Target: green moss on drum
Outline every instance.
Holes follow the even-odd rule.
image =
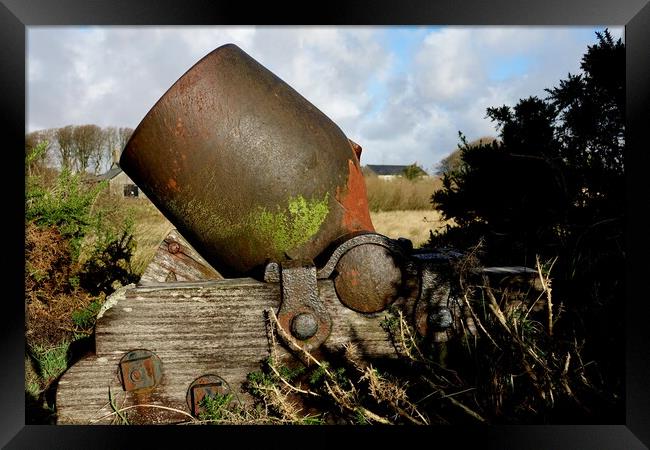
[[[329,212],[328,200],[330,193],[326,193],[322,200],[315,199],[307,200],[300,195],[290,200],[286,211],[279,210],[275,212],[267,211],[264,207],[252,214],[251,223],[255,229],[258,236],[265,237],[278,254],[282,254],[303,244],[315,235]]]
[[[275,211],[259,206],[250,213],[239,216],[236,213],[229,217],[217,214],[200,201],[193,200],[183,204],[171,201],[168,206],[176,217],[189,217],[191,221],[182,225],[192,230],[200,230],[200,234],[210,238],[203,249],[224,256],[224,252],[232,245],[233,240],[237,240],[238,250],[253,255],[262,262],[267,258],[281,258],[288,252],[307,242],[317,233],[329,212],[329,193],[326,192],[322,200],[314,199],[308,200],[300,195],[290,199],[285,207],[276,206]],[[216,205],[209,205],[213,210]]]

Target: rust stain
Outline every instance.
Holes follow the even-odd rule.
[[[336,198],[343,206],[345,210],[343,221],[343,226],[351,232],[358,231],[367,231],[374,232],[375,230],[370,217],[366,188],[365,183],[358,161],[348,159],[348,175],[347,188],[344,193],[337,187]]]
[[[190,89],[191,89],[197,84],[201,77],[199,71],[195,70],[196,71],[189,71],[182,77],[178,81],[177,88],[181,95],[186,95]]]
[[[359,275],[359,271],[355,269],[352,269],[349,273],[350,277],[349,280],[351,285],[355,287],[359,285],[359,278],[358,280]]]
[[[170,178],[167,183],[167,187],[171,190],[173,190],[178,191],[179,189],[176,180],[172,178]]]
[[[174,133],[176,137],[184,137],[185,135],[185,130],[181,117],[178,117],[177,119]]]
[[[354,152],[356,156],[358,161],[360,162],[360,158],[362,153],[362,147],[358,144],[350,139],[348,139],[348,140],[351,145]]]

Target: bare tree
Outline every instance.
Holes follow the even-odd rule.
[[[119,149],[120,155],[134,131],[134,130],[130,128],[126,127],[121,127],[118,131],[119,138],[118,142],[119,146]]]
[[[121,149],[121,145],[122,137],[121,139],[119,128],[115,127],[107,127],[105,130],[106,141],[105,145],[106,149],[107,160],[113,163],[117,162],[120,155]]]
[[[81,125],[73,128],[73,146],[76,165],[79,172],[85,172],[89,166],[92,156],[96,155],[100,152],[104,142],[104,134],[101,128],[96,125]]]
[[[115,146],[117,141],[117,129],[114,127],[107,127],[101,130],[102,137],[101,141],[101,145],[98,145],[93,148],[90,158],[90,164],[93,169],[93,173],[96,175],[105,168],[106,164],[104,163],[111,161],[112,150]]]
[[[39,130],[26,134],[25,139],[25,147],[26,167],[27,175],[30,176],[38,172],[46,165],[53,147],[52,142],[51,130]]]
[[[73,134],[74,128],[71,124],[64,127],[56,129],[54,133],[57,144],[61,164],[62,168],[66,168],[71,169],[74,158],[74,141]]]
[[[114,154],[118,157],[133,133],[133,129],[126,127],[107,127],[103,129],[97,125],[68,125],[59,129],[42,130],[30,134],[29,139],[30,146],[39,142],[49,135],[50,145],[47,150],[48,154],[56,151],[62,167],[84,172],[91,167],[96,175],[104,168],[106,162],[110,162]]]

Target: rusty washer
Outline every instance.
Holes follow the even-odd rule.
[[[119,365],[118,375],[125,391],[139,391],[152,388],[159,384],[162,377],[162,363],[159,357],[149,350],[139,349],[126,353],[121,359]]]

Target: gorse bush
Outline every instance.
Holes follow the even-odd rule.
[[[443,175],[443,188],[433,194],[432,201],[445,217],[454,220],[467,234],[484,238],[488,253],[495,263],[513,262],[532,263],[536,254],[548,257],[562,254],[557,268],[560,275],[570,275],[587,268],[585,264],[594,258],[584,256],[592,250],[582,242],[598,243],[589,237],[599,233],[602,238],[602,254],[610,258],[621,258],[622,238],[622,221],[625,203],[623,170],[624,126],[624,46],[621,41],[614,42],[610,33],[598,34],[598,44],[590,47],[582,60],[583,75],[571,75],[556,88],[548,89],[548,99],[534,97],[520,100],[514,107],[503,106],[487,109],[487,116],[497,124],[500,140],[477,145],[468,145],[461,134],[461,163]]]
[[[88,188],[83,182],[83,174],[74,174],[69,170],[64,168],[60,173],[54,186],[49,188],[44,186],[37,177],[28,179],[27,183],[25,220],[42,227],[56,227],[70,242],[73,258],[78,258],[82,240],[96,223],[91,212],[93,204],[101,190],[105,189],[108,184],[104,182]]]
[[[73,324],[81,329],[87,329],[93,326],[96,320],[96,317],[101,307],[101,303],[97,298],[88,305],[78,310],[72,312],[71,316]]]
[[[463,163],[461,155],[461,148],[458,148],[439,162],[436,168],[436,175],[441,176],[457,171],[458,171]],[[468,143],[466,146],[473,147],[492,143],[496,138],[485,136]]]
[[[47,154],[49,143],[48,141],[42,141],[32,147],[26,146],[25,163],[26,175],[31,177],[33,173],[40,169]]]
[[[555,294],[567,307],[566,318],[572,320],[577,334],[590,337],[585,347],[587,356],[599,359],[603,375],[610,381],[612,391],[620,392],[622,381],[623,318],[620,312],[624,295],[624,242],[625,186],[623,156],[625,127],[624,119],[625,46],[607,31],[597,34],[598,42],[588,48],[581,61],[582,73],[560,81],[558,86],[547,90],[547,98],[532,97],[520,100],[514,107],[502,106],[487,109],[487,116],[495,122],[500,140],[474,146],[468,145],[461,134],[460,150],[461,162],[443,175],[443,187],[432,195],[432,201],[446,219],[453,219],[457,225],[432,236],[429,245],[467,248],[483,239],[485,246],[481,262],[488,265],[532,265],[537,255],[546,260],[557,258],[554,273]]]

